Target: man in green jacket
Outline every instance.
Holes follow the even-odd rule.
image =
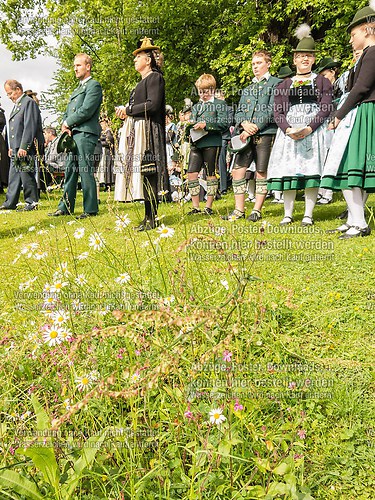
[[[76,145],[76,150],[69,153],[66,164],[64,190],[63,196],[59,203],[58,208],[55,212],[48,215],[59,216],[74,212],[78,179],[80,175],[83,194],[83,204],[84,212],[77,218],[81,219],[98,214],[98,205],[96,185],[94,175],[94,152],[101,130],[99,122],[99,114],[102,101],[102,89],[99,83],[91,77],[92,59],[88,54],[80,53],[75,56],[74,63],[75,76],[80,80],[80,84],[72,93],[63,119],[62,132],[65,132],[73,138]]]
[[[245,147],[241,147],[238,151],[232,149],[233,152],[237,152],[232,172],[233,182],[233,189],[235,197],[235,208],[231,214],[222,219],[239,219],[245,217],[246,170],[254,160],[256,167],[256,199],[253,211],[247,219],[253,223],[261,219],[261,211],[267,192],[267,168],[273,142],[277,129],[273,115],[274,89],[282,80],[270,75],[269,70],[271,63],[271,55],[268,51],[262,50],[252,54],[252,67],[254,75],[252,84],[243,90],[238,108],[235,117],[236,127],[240,140]]]

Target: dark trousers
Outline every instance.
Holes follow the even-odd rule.
[[[21,188],[23,188],[25,203],[30,204],[36,203],[38,200],[38,194],[37,185],[35,177],[35,172],[17,172],[14,166],[12,158],[9,172],[8,187],[4,206],[10,209],[15,209],[20,197]]]
[[[98,212],[98,205],[96,185],[94,174],[94,152],[97,141],[97,135],[84,132],[79,132],[74,134],[74,139],[77,145],[78,154],[69,153],[66,164],[64,190],[63,196],[58,205],[58,209],[68,213],[74,213],[78,178],[80,175],[83,194],[83,206],[84,212],[90,214]]]

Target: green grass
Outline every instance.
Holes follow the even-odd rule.
[[[176,230],[172,237],[160,238],[157,230],[138,234],[132,229],[143,217],[141,204],[117,204],[104,192],[99,217],[78,221],[71,217],[47,217],[57,207],[58,193],[43,198],[39,211],[0,213],[1,254],[0,373],[2,390],[0,440],[1,449],[0,486],[3,498],[32,498],[19,482],[28,480],[43,498],[64,499],[274,499],[372,499],[375,485],[374,367],[374,236],[343,241],[324,231],[337,225],[335,218],[345,207],[339,196],[334,204],[314,209],[315,227],[302,231],[298,222],[288,228],[279,228],[283,207],[266,202],[262,224],[222,221],[219,216],[233,209],[232,194],[215,204],[215,217],[185,216],[191,205],[160,205],[161,223]],[[55,273],[66,263],[56,310],[65,311],[70,340],[52,347],[43,342],[43,332],[54,323],[44,304],[43,288],[57,281]],[[209,423],[209,411],[220,408],[226,420],[219,426]],[[105,244],[98,252],[89,247],[89,236],[97,232]],[[127,213],[132,222],[120,232],[115,231],[116,217]],[[90,374],[93,380],[80,392],[77,378]],[[297,201],[295,219],[302,220],[303,201]],[[126,272],[131,277],[124,285],[114,280]],[[84,227],[84,236],[77,240],[73,233]],[[18,487],[12,485],[12,473],[17,474]],[[366,212],[373,228],[373,209]],[[87,251],[89,256],[81,261],[76,257]],[[79,195],[76,213],[80,213],[82,199]],[[80,285],[75,280],[80,276],[87,283]],[[37,261],[34,254],[46,255]]]

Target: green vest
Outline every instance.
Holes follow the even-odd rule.
[[[236,127],[239,129],[242,122],[247,121],[254,123],[258,126],[259,130],[258,134],[263,135],[276,134],[277,130],[277,126],[274,121],[273,111],[274,97],[274,89],[282,80],[272,76],[267,80],[263,80],[260,82],[253,83],[242,91],[241,98],[235,116]]]

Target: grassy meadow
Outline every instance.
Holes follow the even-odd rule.
[[[266,201],[262,222],[224,221],[219,218],[233,209],[233,193],[215,203],[215,216],[185,216],[191,205],[161,204],[159,229],[138,234],[133,228],[144,217],[142,204],[113,203],[113,193],[101,193],[100,216],[79,221],[72,216],[53,218],[46,214],[56,209],[60,192],[42,196],[38,212],[0,212],[1,257],[0,364],[1,401],[0,406],[0,497],[14,499],[206,500],[291,499],[295,500],[374,499],[375,484],[375,400],[374,357],[375,295],[374,236],[343,241],[324,232],[340,224],[335,218],[346,206],[339,194],[332,205],[315,207],[315,226],[302,229],[303,200],[296,202],[295,224],[280,228],[283,206]],[[374,195],[369,196],[367,215],[374,232]],[[78,196],[76,214],[82,213],[82,196]]]

